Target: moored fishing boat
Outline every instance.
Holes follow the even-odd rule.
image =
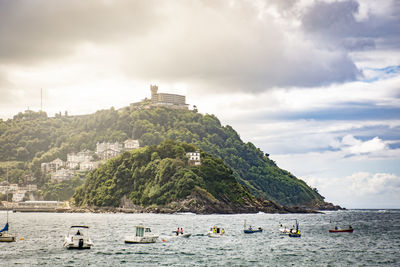
[[[15,242],[16,240],[16,236],[8,232],[9,230],[9,218],[8,214],[9,210],[8,205],[8,190],[6,193],[7,197],[6,200],[7,205],[7,209],[6,213],[7,215],[6,219],[6,223],[2,230],[0,230],[0,242]],[[7,183],[8,181],[8,166],[7,169],[7,173],[6,171],[7,179]]]
[[[216,227],[218,226],[214,226],[209,229],[211,230],[207,233],[207,237],[208,236],[212,238],[219,238],[223,236],[224,236],[225,232],[224,228]]]
[[[351,233],[355,230],[349,225],[350,226],[346,229],[338,229],[335,225],[335,228],[333,229],[329,229],[329,232],[332,233]]]
[[[299,229],[299,225],[297,221],[297,218],[296,221],[296,230],[292,229],[289,230],[289,237],[301,237],[301,234]]]
[[[63,246],[68,249],[90,249],[93,245],[93,243],[89,236],[89,226],[79,225],[75,225],[70,227],[70,229],[68,233],[65,237]]]
[[[8,232],[9,226],[8,221],[2,230],[0,230],[0,242],[15,242],[16,240],[16,236],[9,233]]]
[[[260,227],[256,228],[257,229],[252,228],[251,224],[247,229],[246,224],[246,220],[244,220],[244,233],[249,234],[258,232],[262,232],[264,230]]]
[[[159,236],[152,233],[150,228],[143,225],[136,225],[135,227],[135,231],[133,236],[130,236],[125,239],[125,243],[143,244],[148,243],[155,243]]]

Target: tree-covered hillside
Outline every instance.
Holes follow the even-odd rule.
[[[236,181],[231,169],[226,166],[221,159],[216,158],[207,153],[201,153],[202,164],[198,166],[190,166],[185,152],[193,152],[197,149],[195,146],[170,140],[166,140],[157,146],[150,146],[124,153],[120,156],[110,160],[99,168],[88,175],[85,184],[78,188],[73,196],[76,206],[96,206],[101,207],[105,206],[118,207],[122,198],[127,197],[133,204],[142,206],[159,205],[165,205],[175,201],[183,200],[195,191],[200,192],[210,200],[222,202],[226,205],[240,205],[244,206],[248,203],[254,202],[255,198],[241,185]]]
[[[40,171],[40,163],[49,161],[59,157],[65,161],[67,153],[84,149],[94,150],[98,141],[122,141],[128,138],[139,139],[141,146],[156,145],[167,139],[193,144],[203,151],[220,158],[232,169],[237,180],[248,188],[252,194],[286,205],[309,205],[323,202],[323,198],[314,190],[288,172],[279,168],[268,156],[250,142],[244,143],[236,131],[230,126],[222,126],[219,120],[213,115],[204,115],[195,111],[190,111],[161,108],[144,109],[139,106],[134,109],[129,107],[119,110],[112,109],[99,111],[93,114],[82,116],[63,116],[59,113],[56,117],[48,118],[45,113],[26,112],[18,114],[12,120],[0,121],[0,161],[22,162],[24,172],[32,172],[39,183],[45,183],[44,178]],[[0,177],[4,177],[5,169],[0,167]]]

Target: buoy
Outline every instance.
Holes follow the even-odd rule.
[[[166,239],[162,239],[162,242],[166,242]]]
[[[24,238],[22,237],[20,237],[20,240],[24,240]]]

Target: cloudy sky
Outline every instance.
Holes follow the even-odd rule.
[[[110,1],[53,1],[14,1],[0,0],[0,118],[7,119],[23,110],[40,110],[40,90],[43,89],[43,108],[51,117],[57,112],[66,110],[72,115],[90,113],[113,106],[119,108],[150,96],[149,84],[159,84],[159,91],[186,94],[188,104],[196,105],[201,113],[212,113],[218,116],[223,124],[232,125],[246,142],[251,141],[284,168],[314,187],[331,202],[350,208],[400,208],[400,0],[346,0],[342,1],[322,0],[238,0]]]

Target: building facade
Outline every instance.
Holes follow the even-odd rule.
[[[195,151],[197,152],[190,152],[186,153],[187,158],[188,156],[188,161],[190,165],[194,165],[196,166],[201,165],[201,160],[200,151]]]
[[[74,171],[66,169],[62,169],[58,170],[52,175],[51,180],[54,182],[60,182],[65,180],[69,180],[73,178],[74,176]]]
[[[130,150],[136,149],[139,148],[139,142],[138,140],[128,139],[125,141],[124,142],[124,149],[125,151]]]
[[[107,160],[113,157],[120,155],[123,149],[123,145],[117,142],[113,143],[106,142],[102,142],[104,143],[97,143],[96,154],[103,160]]]
[[[158,93],[158,86],[154,85],[150,85],[152,106],[165,106],[173,108],[184,109],[188,109],[188,104],[186,104],[186,97],[182,95],[174,94],[162,93]]]
[[[58,158],[50,162],[46,163],[41,163],[41,170],[43,173],[54,172],[58,169],[64,166],[65,166],[65,162]]]

